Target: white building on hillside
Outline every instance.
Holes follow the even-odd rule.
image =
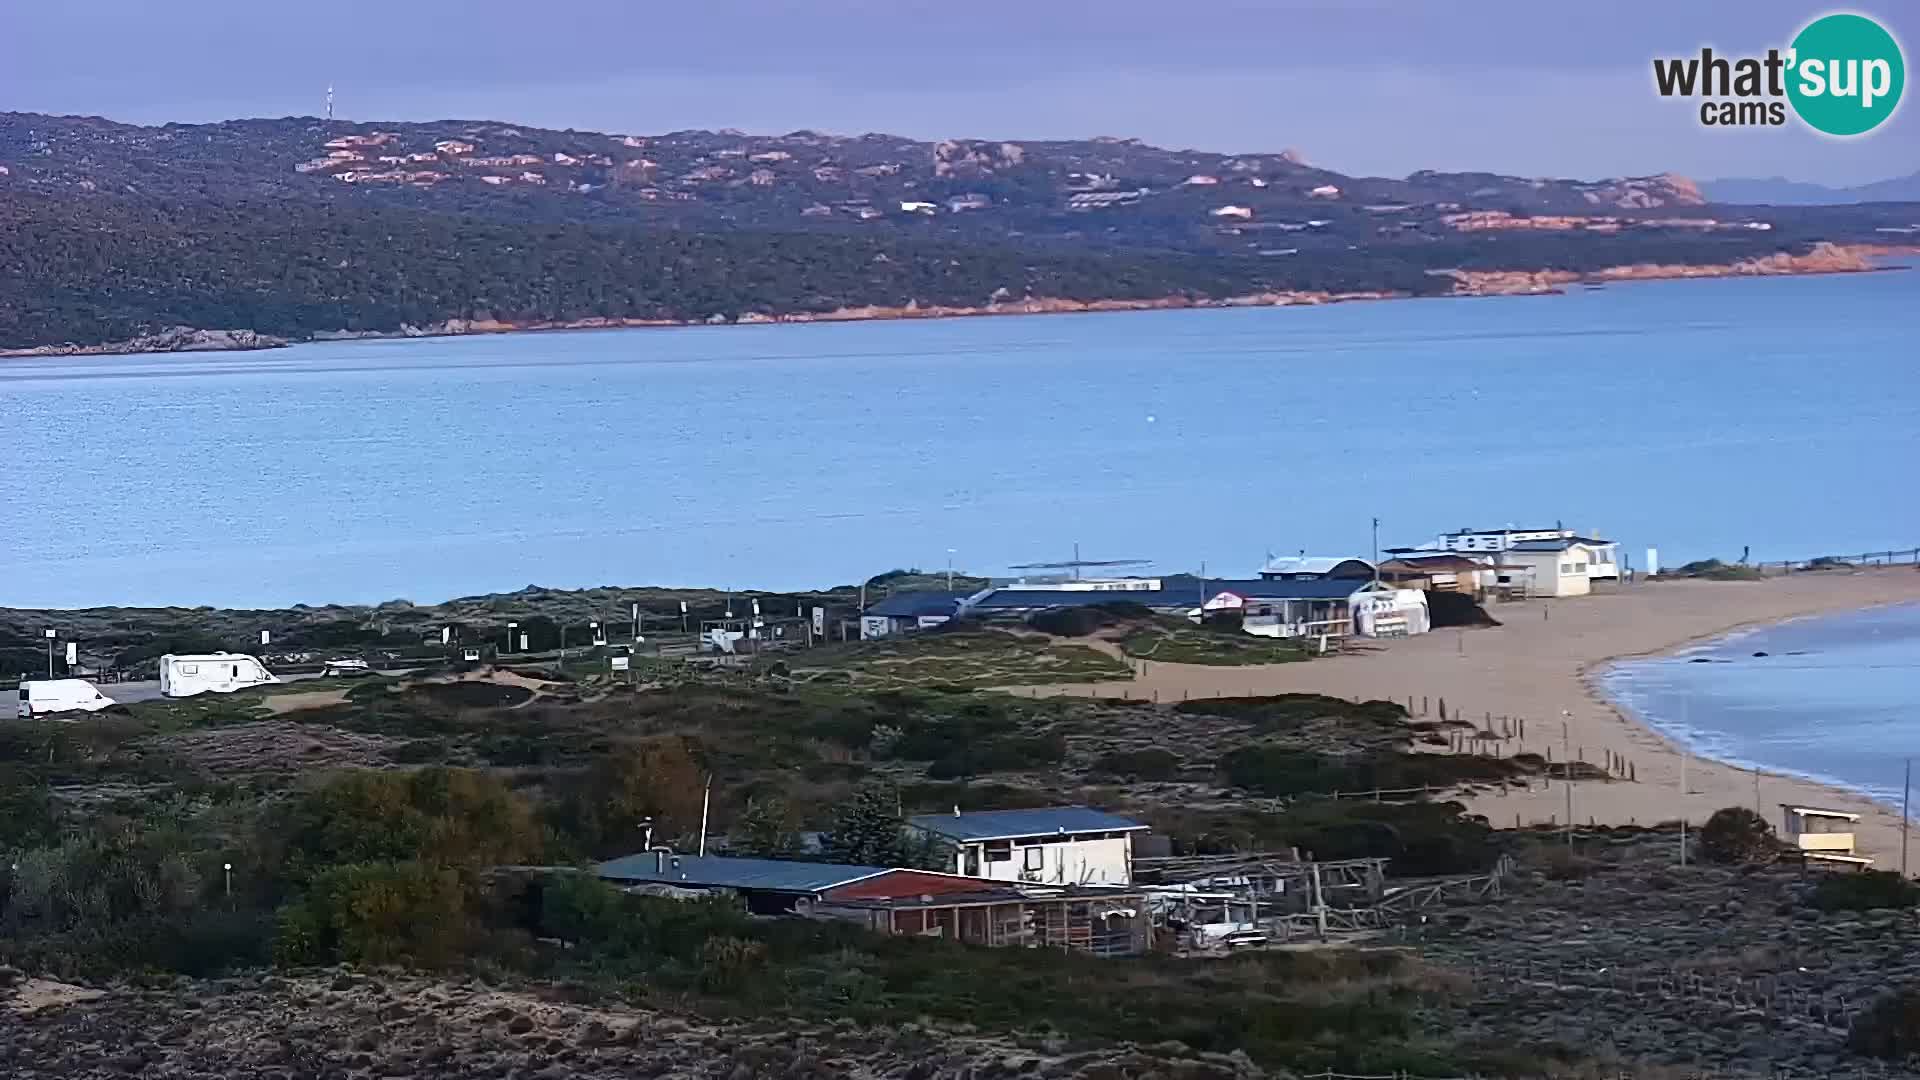
[[[1038,809],[921,815],[908,819],[911,830],[941,840],[956,848],[952,873],[1012,882],[1063,885],[1132,883],[1133,838],[1150,827],[1142,823],[1086,807],[1069,806]]]

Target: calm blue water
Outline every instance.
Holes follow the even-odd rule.
[[[1905,756],[1920,757],[1920,604],[1903,604],[1830,617],[1810,618],[1731,635],[1672,656],[1613,665],[1600,679],[1610,697],[1660,731],[1704,755],[1740,765],[1802,776],[1860,790],[1898,807],[1900,800]]]
[[[529,584],[656,583],[788,587],[843,582],[898,565],[983,570],[1070,554],[1153,559],[1157,568],[1246,574],[1271,550],[1366,553],[1375,514],[1384,544],[1420,541],[1451,527],[1563,521],[1678,560],[1709,555],[1773,558],[1920,544],[1911,468],[1920,458],[1920,273],[1634,284],[1549,298],[1406,301],[1303,308],[566,333],[485,338],[323,343],[270,352],[0,361],[0,605],[241,604],[441,598]]]

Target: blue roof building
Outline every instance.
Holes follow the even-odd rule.
[[[1134,820],[1084,806],[1064,806],[1038,809],[1021,809],[921,815],[912,816],[908,822],[911,827],[954,841],[981,841],[1058,835],[1062,833],[1103,833],[1147,830],[1150,826]]]

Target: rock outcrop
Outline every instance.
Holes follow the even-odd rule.
[[[85,345],[67,344],[0,350],[0,357],[60,356],[171,352],[253,350],[283,347],[290,343],[286,339],[249,330],[209,330],[178,326],[124,341]]]

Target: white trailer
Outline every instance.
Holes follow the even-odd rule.
[[[24,681],[20,684],[17,714],[20,719],[32,719],[52,714],[71,711],[94,712],[115,705],[114,700],[105,696],[91,683],[78,679]]]
[[[171,698],[189,697],[205,692],[228,693],[257,686],[279,682],[256,657],[250,655],[220,652],[211,654],[189,655],[166,654],[160,658],[160,688],[163,696]]]

